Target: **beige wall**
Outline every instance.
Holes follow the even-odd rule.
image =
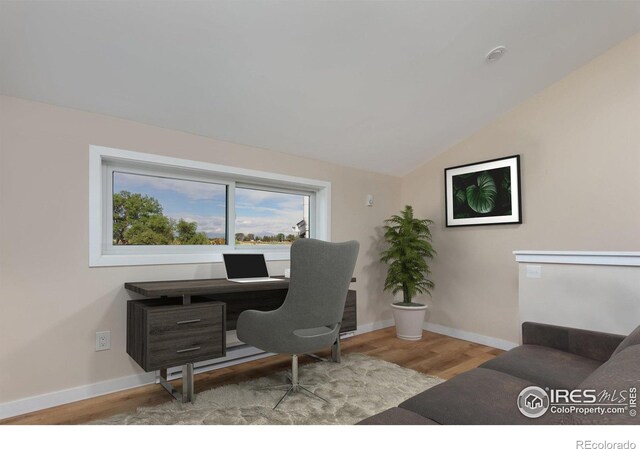
[[[635,35],[517,107],[493,123],[412,172],[402,182],[402,204],[413,204],[419,215],[435,220],[433,245],[439,253],[433,267],[433,277],[436,286],[427,320],[436,324],[514,342],[518,342],[518,264],[514,261],[513,250],[605,250],[640,251],[640,202],[638,198],[640,174],[640,35]],[[445,228],[443,168],[505,156],[521,154],[522,174],[523,224],[457,228]]]
[[[356,270],[357,280],[359,323],[364,325],[390,318],[389,297],[381,293],[383,269],[378,263],[374,237],[382,220],[399,208],[400,179],[264,150],[229,143],[118,119],[6,97],[0,97],[0,230],[0,295],[0,403],[142,372],[125,352],[126,301],[131,297],[121,287],[125,281],[218,277],[223,275],[221,264],[88,268],[88,157],[91,144],[325,180],[332,182],[332,240],[358,239],[362,245]],[[112,350],[94,352],[95,331],[112,330]],[[375,195],[375,207],[365,207],[367,193]],[[275,269],[281,273],[285,265],[278,263]]]

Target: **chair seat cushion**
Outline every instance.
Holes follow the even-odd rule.
[[[405,409],[394,407],[365,419],[357,423],[359,425],[437,425],[437,423],[420,415]]]
[[[536,385],[542,387],[571,389],[576,387],[600,366],[600,362],[556,349],[534,345],[522,345],[507,352],[481,365],[481,368],[491,369],[525,379]]]
[[[286,317],[274,311],[267,312],[252,310],[248,310],[241,313],[238,318],[236,331],[238,339],[242,342],[268,352],[287,354],[301,354],[315,351],[329,347],[336,341],[339,331],[338,325],[333,330],[327,327],[319,327],[307,329],[293,329],[291,321]]]
[[[298,329],[293,331],[293,334],[298,337],[305,337],[310,338],[323,336],[334,333],[335,328],[331,328],[326,326],[319,327],[303,329]]]
[[[563,415],[553,415],[548,412],[540,418],[528,418],[521,414],[517,407],[517,398],[523,389],[533,384],[529,381],[496,371],[482,368],[477,368],[459,375],[450,380],[435,386],[401,403],[399,407],[421,415],[440,424],[457,425],[473,424],[478,425],[503,424],[558,424],[569,420]]]

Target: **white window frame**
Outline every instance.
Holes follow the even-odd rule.
[[[290,260],[289,246],[277,245],[235,246],[235,186],[279,192],[309,195],[311,237],[322,240],[330,241],[330,214],[331,186],[329,182],[215,164],[91,145],[89,151],[89,267],[199,263],[222,262],[222,253],[264,253],[267,260]],[[227,245],[143,245],[121,246],[113,245],[112,188],[113,171],[223,184],[227,186]]]

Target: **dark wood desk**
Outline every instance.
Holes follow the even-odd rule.
[[[157,296],[180,296],[203,295],[221,293],[243,292],[288,289],[289,279],[279,276],[273,276],[282,280],[280,281],[245,283],[239,283],[221,279],[176,280],[166,281],[132,282],[124,284],[125,289],[135,292],[148,297]],[[351,282],[355,281],[354,277]]]
[[[160,370],[156,380],[178,399],[187,402],[193,400],[193,363],[226,356],[226,331],[235,329],[238,316],[244,310],[273,310],[281,306],[288,292],[289,280],[280,276],[281,281],[246,283],[233,282],[223,279],[180,280],[125,283],[124,288],[148,298],[128,301],[127,314],[127,353],[146,371]],[[357,324],[356,291],[350,290],[347,296],[341,329],[341,333],[356,331]],[[167,380],[167,367],[183,365],[183,394],[178,393]],[[333,361],[339,361],[339,339],[332,349]]]

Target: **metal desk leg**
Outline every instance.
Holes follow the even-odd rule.
[[[338,336],[331,348],[331,358],[332,362],[339,363],[341,362],[341,354],[340,341],[340,337],[338,334]]]
[[[168,393],[172,395],[175,399],[184,403],[191,402],[194,400],[194,380],[193,363],[184,364],[182,371],[182,393],[178,392],[167,379],[167,370],[165,369],[160,370],[160,373],[157,375],[156,382],[162,385]]]
[[[156,383],[158,383],[172,396],[177,400],[182,401],[182,394],[176,390],[173,386],[167,379],[167,369],[161,369],[159,373],[156,377]]]

